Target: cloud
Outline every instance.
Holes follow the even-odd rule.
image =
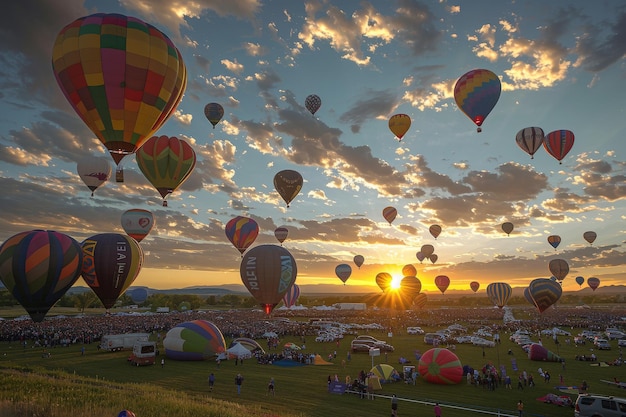
[[[626,56],[626,12],[623,8],[616,13],[614,21],[609,24],[605,22],[594,24],[588,24],[585,33],[577,38],[577,44],[575,49],[579,56],[576,64],[591,72],[599,72],[618,62],[623,61]]]

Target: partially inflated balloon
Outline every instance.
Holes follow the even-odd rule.
[[[487,287],[486,291],[489,298],[493,304],[502,309],[506,304],[511,296],[512,292],[512,288],[508,283],[500,282],[490,283]]]
[[[110,309],[118,299],[134,281],[140,272],[144,257],[142,249],[136,240],[128,236],[115,233],[96,234],[82,242],[83,255],[82,276],[86,283],[98,297],[106,309]]]
[[[464,371],[461,363],[458,357],[450,350],[443,348],[434,348],[428,350],[420,357],[417,370],[422,377],[429,383],[446,385],[459,384],[462,380],[464,375]]]
[[[476,281],[473,281],[470,283],[470,287],[473,292],[476,293],[480,287],[480,283]]]
[[[390,224],[394,221],[397,216],[397,210],[393,207],[389,206],[384,208],[382,212],[383,216],[388,223]]]
[[[349,264],[340,264],[335,267],[335,272],[337,276],[344,284],[348,280],[351,275],[352,269]]]
[[[513,223],[509,222],[504,222],[501,227],[504,232],[508,235],[513,231],[514,227]]]
[[[125,232],[130,236],[139,242],[141,242],[150,232],[154,225],[154,219],[153,215],[150,211],[142,209],[138,209],[131,209],[124,212],[121,217],[121,224]]]
[[[82,251],[79,243],[72,238],[64,234],[52,231],[35,230],[17,234],[6,240],[0,247],[0,279],[7,289],[24,308],[35,322],[41,322],[51,308],[67,291],[76,281],[80,275],[82,264]]]
[[[428,259],[430,259],[430,257],[434,252],[434,246],[429,244],[428,244],[421,246],[420,252]]]
[[[305,106],[308,111],[313,115],[318,111],[321,106],[321,101],[320,97],[314,94],[307,96],[305,100]]]
[[[274,186],[276,190],[286,203],[288,208],[290,203],[297,195],[301,190],[303,183],[303,178],[299,172],[292,170],[284,170],[277,173],[274,178]]]
[[[226,350],[226,344],[223,335],[220,330],[214,323],[204,320],[195,320],[179,324],[167,332],[163,342],[165,353],[167,357],[174,360],[191,361],[210,359]]]
[[[364,262],[364,257],[361,255],[358,255],[354,256],[353,260],[355,264],[360,269]]]
[[[561,362],[563,361],[561,357],[545,348],[543,345],[536,343],[532,343],[528,348],[528,357],[530,360],[546,362],[546,361],[555,362]]]
[[[385,272],[382,272],[377,274],[375,279],[376,283],[383,292],[384,292],[389,288],[391,287],[391,283],[393,278],[390,274]]]
[[[259,227],[257,222],[253,219],[241,216],[237,216],[228,222],[225,227],[225,233],[228,239],[242,255],[254,241],[257,237],[259,232]]]
[[[559,300],[562,294],[562,286],[557,282],[543,278],[539,278],[534,280],[530,283],[528,288],[534,304],[538,311],[542,313]]]
[[[450,280],[448,276],[444,275],[440,275],[435,278],[435,284],[442,294],[446,291],[449,286],[450,282]]]
[[[285,241],[288,236],[288,229],[285,227],[279,227],[275,229],[274,234],[276,238],[281,244]]]
[[[574,143],[574,133],[568,130],[556,130],[545,136],[543,143],[545,150],[562,164],[562,161],[572,148]]]
[[[531,156],[531,159],[534,159],[534,155],[538,149],[542,146],[544,138],[544,133],[542,129],[538,127],[528,127],[519,131],[516,136],[516,142],[519,147],[525,152]]]
[[[585,281],[584,277],[580,276],[578,276],[575,278],[575,282],[580,286],[582,286],[582,285]]]
[[[80,177],[88,188],[92,191],[91,196],[94,196],[94,191],[108,180],[111,175],[111,167],[109,163],[106,159],[92,156],[88,156],[80,160],[77,165],[77,171]]]
[[[243,282],[250,293],[261,305],[265,313],[269,315],[282,298],[291,285],[295,282],[297,275],[297,266],[295,260],[289,251],[281,246],[273,245],[259,245],[249,250],[243,257],[240,268],[240,275]]]
[[[597,236],[596,232],[590,231],[586,231],[588,232],[584,232],[583,237],[590,245],[593,244],[593,243],[597,237]]]
[[[552,259],[549,263],[549,269],[552,274],[558,281],[562,281],[566,277],[569,272],[569,265],[565,260],[561,259]]]
[[[196,155],[192,147],[185,141],[175,137],[159,136],[161,137],[154,136],[144,143],[138,151],[136,156],[137,164],[144,175],[157,190],[163,198],[163,206],[167,205],[165,200],[168,195],[173,192],[184,183],[194,169],[196,162]]]
[[[298,285],[294,283],[287,291],[283,297],[283,302],[285,306],[289,308],[295,305],[300,295],[300,289]]]
[[[490,71],[485,69],[474,69],[461,76],[456,82],[454,90],[454,98],[459,108],[478,126],[477,131],[481,133],[481,126],[485,119],[495,106],[500,97],[501,89],[501,83],[497,75]]]
[[[600,283],[600,279],[599,279],[595,277],[591,277],[587,279],[587,283],[590,288],[594,291],[599,287]]]
[[[403,276],[415,276],[417,275],[417,271],[413,264],[407,264],[402,268],[402,272]]]
[[[548,236],[547,240],[550,245],[556,250],[556,249],[559,245],[561,242],[561,237],[557,235],[550,235],[552,236]]]
[[[436,239],[440,234],[442,230],[442,227],[439,225],[432,225],[429,227],[429,231],[432,236]]]
[[[169,38],[155,27],[136,18],[117,14],[104,14],[100,13],[79,18],[62,29],[56,38],[52,53],[52,61],[55,77],[63,93],[79,116],[108,149],[117,164],[125,155],[135,152],[147,138],[154,134],[174,112],[183,95],[187,80],[186,69],[181,55]]]
[[[216,103],[208,103],[204,109],[204,113],[206,117],[212,125],[214,129],[219,122],[222,118],[224,114],[224,109],[220,104]]]
[[[411,119],[408,115],[404,114],[397,114],[390,117],[388,124],[390,129],[399,140],[401,140],[411,126]]]

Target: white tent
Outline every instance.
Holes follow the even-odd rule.
[[[240,343],[238,342],[228,349],[226,351],[230,357],[234,357],[236,358],[243,359],[250,358],[252,355],[250,350],[249,350],[244,346]]]

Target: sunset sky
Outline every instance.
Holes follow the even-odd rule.
[[[343,284],[334,273],[336,265],[347,262],[354,269],[345,286],[375,285],[375,275],[384,271],[400,278],[403,264],[415,264],[424,289],[433,291],[435,275],[449,275],[452,289],[469,289],[469,282],[507,281],[514,287],[526,286],[533,278],[550,277],[549,260],[561,257],[569,263],[570,272],[563,282],[564,290],[576,290],[575,276],[600,278],[602,286],[626,283],[625,217],[626,209],[626,4],[618,1],[391,1],[127,0],[31,0],[6,3],[0,16],[0,84],[0,242],[23,230],[44,229],[65,232],[80,242],[95,233],[121,232],[120,215],[130,207],[152,210],[157,225],[141,244],[145,252],[144,266],[134,285],[164,288],[241,283],[239,271],[240,254],[225,237],[223,225],[238,214],[256,219],[261,233],[254,244],[277,244],[273,230],[282,225],[290,230],[284,245],[298,261],[297,284]],[[123,160],[125,183],[110,180],[92,196],[77,174],[77,162],[90,155],[104,156],[115,166],[104,147],[68,104],[54,77],[51,62],[53,42],[60,30],[74,19],[97,12],[136,16],[165,32],[181,52],[188,71],[188,85],[179,107],[157,134],[179,137],[192,144],[198,159],[194,172],[178,191],[168,197],[169,207],[162,207],[160,195],[144,177],[131,154]],[[452,95],[457,78],[475,68],[487,68],[499,76],[503,94],[478,134],[471,120],[459,110]],[[516,132],[534,125],[547,132],[566,128],[575,134],[575,144],[561,164],[541,147],[532,159],[515,144]],[[273,175],[286,168],[301,172],[305,185],[288,209],[273,187]],[[390,115],[408,113],[413,123],[400,143],[387,127]],[[214,130],[202,112],[208,102],[221,103],[226,114]],[[435,246],[436,263],[417,261],[416,254],[425,243]],[[303,106],[308,94],[317,94],[323,103],[314,117]],[[384,207],[395,206],[399,215],[390,226],[381,214]],[[559,235],[563,240],[556,250],[546,242],[549,235]],[[435,240],[427,229],[434,224],[442,225],[442,234]],[[592,246],[582,238],[586,230],[598,233]],[[501,230],[502,222],[516,225],[509,237]],[[359,270],[352,261],[357,253],[366,261]]]

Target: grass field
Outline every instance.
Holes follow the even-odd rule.
[[[545,346],[566,359],[565,369],[558,363],[529,361],[520,347],[509,341],[507,334],[501,334],[502,343],[496,348],[483,348],[467,345],[457,345],[455,352],[463,364],[481,369],[484,364],[503,365],[513,378],[513,390],[498,388],[494,391],[467,385],[464,379],[459,385],[446,386],[430,384],[419,378],[415,385],[401,383],[385,384],[375,400],[362,399],[352,394],[337,395],[327,393],[327,376],[337,374],[342,382],[348,374],[354,379],[361,370],[369,371],[373,359],[366,354],[352,354],[351,360],[343,367],[340,360],[347,358],[350,336],[340,342],[339,348],[335,343],[317,343],[307,338],[307,351],[318,353],[325,357],[337,349],[338,357],[331,366],[283,367],[257,364],[253,359],[236,366],[234,361],[223,361],[219,367],[214,361],[190,362],[166,360],[165,366],[133,367],[126,362],[128,352],[103,352],[97,350],[96,344],[86,345],[85,355],[81,355],[81,345],[49,349],[50,357],[43,357],[43,348],[0,342],[0,415],[56,417],[72,413],[93,417],[116,416],[124,407],[132,410],[140,417],[235,415],[268,416],[382,416],[391,414],[389,397],[394,393],[400,397],[399,416],[432,414],[432,405],[419,403],[437,401],[442,404],[445,417],[457,417],[480,414],[456,409],[450,406],[470,407],[513,414],[518,400],[524,400],[526,416],[573,416],[573,409],[540,402],[535,399],[550,393],[563,395],[553,387],[561,385],[559,375],[563,375],[563,385],[579,385],[584,378],[590,385],[590,391],[624,397],[626,391],[600,381],[626,378],[626,367],[597,367],[573,359],[578,354],[589,354],[590,345],[578,347],[562,343],[557,347],[552,340],[543,341]],[[387,341],[396,347],[393,353],[374,358],[374,363],[388,362],[401,372],[402,368],[398,361],[401,356],[409,358],[415,366],[414,350],[424,352],[432,346],[424,345],[422,336],[396,335],[392,337],[383,332],[368,332],[373,336]],[[516,358],[519,371],[526,370],[535,375],[536,387],[517,390],[517,373],[512,371],[511,358]],[[612,351],[595,352],[601,361],[610,361],[618,356],[617,344],[614,340]],[[245,378],[241,396],[237,396],[233,378],[240,371]],[[553,380],[547,384],[536,374],[539,367],[550,371]],[[266,396],[267,384],[271,376],[276,380],[276,396]],[[217,376],[214,392],[208,390],[207,376],[211,372]],[[293,341],[286,337],[281,342]],[[506,354],[510,348],[514,355]]]

